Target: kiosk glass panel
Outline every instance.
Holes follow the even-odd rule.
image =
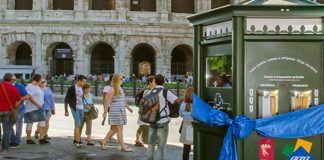
[[[207,57],[206,62],[206,87],[218,87],[231,88],[232,86],[232,56],[230,55],[222,55],[218,56],[213,56]]]

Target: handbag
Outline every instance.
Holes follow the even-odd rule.
[[[5,95],[11,109],[11,111],[9,113],[10,120],[13,122],[16,122],[18,118],[18,108],[13,108],[13,106],[11,104],[9,99],[5,88],[3,84],[1,82],[1,85],[3,89]]]
[[[191,145],[193,144],[193,126],[190,124],[187,123],[183,125],[181,133],[179,140],[180,142],[184,144]]]
[[[97,118],[98,118],[99,111],[98,110],[93,104],[89,104],[85,98],[83,96],[83,99],[86,103],[85,107],[88,108],[90,108],[88,114],[89,112],[89,119],[93,120]]]

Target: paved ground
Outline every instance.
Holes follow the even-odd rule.
[[[51,120],[51,124],[49,134],[52,137],[51,144],[47,145],[34,145],[30,146],[25,144],[25,133],[23,133],[23,139],[21,147],[12,149],[6,154],[0,153],[0,159],[17,160],[15,159],[30,160],[40,160],[44,159],[53,160],[77,160],[92,159],[115,160],[142,160],[146,159],[146,146],[143,148],[133,146],[135,138],[135,133],[138,126],[136,124],[138,115],[136,106],[131,107],[135,110],[132,114],[128,112],[127,119],[128,117],[128,124],[124,130],[124,135],[127,145],[133,148],[134,152],[127,153],[119,151],[119,145],[116,143],[109,143],[107,150],[101,150],[98,141],[104,137],[110,127],[106,124],[105,127],[101,125],[102,118],[100,117],[93,122],[93,138],[96,145],[94,146],[84,146],[81,148],[77,149],[72,145],[73,125],[73,121],[72,116],[67,117],[63,116],[64,112],[64,107],[62,103],[56,103],[57,113]],[[179,136],[178,130],[182,119],[173,119],[170,125],[170,128],[168,141],[168,145],[166,149],[166,160],[180,160],[182,153],[182,144],[178,142]],[[102,105],[96,105],[101,113],[102,113]],[[83,137],[85,136],[83,132]]]

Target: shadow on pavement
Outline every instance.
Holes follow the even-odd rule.
[[[119,149],[119,144],[116,142],[111,142],[107,143],[108,148],[106,150],[102,150],[99,143],[99,139],[95,139],[92,141],[96,144],[93,146],[88,146],[84,144],[81,148],[76,148],[72,143],[72,137],[52,137],[50,144],[40,145],[39,144],[33,145],[28,145],[24,142],[27,142],[25,136],[22,140],[21,146],[17,148],[11,148],[8,153],[0,153],[0,160],[63,160],[124,160],[146,160],[146,151],[147,145],[144,147],[135,147],[134,144],[125,144],[132,148],[134,152],[121,152]],[[165,153],[165,160],[181,160],[182,156],[182,147],[171,145],[167,145]],[[39,141],[33,140],[37,143]],[[82,141],[85,142],[85,139]]]

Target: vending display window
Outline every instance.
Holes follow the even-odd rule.
[[[206,53],[204,57],[205,65],[204,69],[205,69],[206,76],[205,83],[206,88],[232,88],[232,44],[230,43],[219,43],[219,44],[207,46],[206,47],[205,49]]]
[[[312,91],[311,90],[303,91],[292,90],[290,91],[291,101],[291,111],[293,111],[301,109],[309,108],[312,102],[312,94],[311,96]]]
[[[257,102],[258,100],[257,107],[257,116],[260,118],[264,117],[268,117],[273,116],[278,114],[278,95],[279,91],[277,90],[258,90],[257,93]]]

